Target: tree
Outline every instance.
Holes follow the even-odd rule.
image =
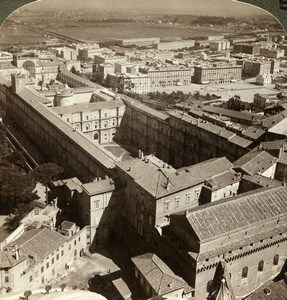
[[[48,295],[49,293],[52,288],[52,286],[51,285],[47,285],[46,287],[45,285],[45,290]]]
[[[48,186],[51,182],[52,181],[57,179],[59,175],[63,172],[63,168],[53,163],[46,163],[41,165],[40,165],[33,170],[32,169],[31,173],[35,180],[41,183],[45,186],[46,192],[46,200],[48,203],[48,197],[47,192]]]
[[[24,294],[25,300],[28,300],[31,295],[32,295],[32,291],[28,290],[24,292]]]
[[[75,285],[71,288],[74,290],[78,289],[77,288],[77,285]]]
[[[34,205],[33,205],[29,203],[28,204],[18,203],[15,208],[13,208],[12,215],[9,216],[6,220],[9,226],[7,230],[11,232],[15,230],[20,224],[21,220],[29,213],[34,209]]]
[[[33,191],[35,190],[36,183],[31,175],[20,171],[10,166],[2,166],[0,169],[0,187],[1,185],[0,194],[0,203],[8,206],[10,212],[18,203],[28,204],[34,200],[38,199],[37,193]]]
[[[64,282],[63,285],[62,283],[60,287],[62,291],[63,292],[66,287],[66,284]]]

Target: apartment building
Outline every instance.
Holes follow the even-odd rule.
[[[194,82],[197,83],[201,84],[214,83],[222,83],[237,82],[241,80],[242,72],[242,67],[240,66],[230,66],[226,65],[228,66],[195,66],[194,73]]]
[[[150,79],[150,84],[151,88],[162,87],[174,86],[181,85],[189,85],[192,81],[192,80],[194,73],[194,68],[192,67],[190,68],[182,66],[174,66],[172,67],[162,67],[156,68],[144,67],[140,67],[140,72],[147,75]]]

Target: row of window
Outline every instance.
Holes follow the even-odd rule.
[[[242,270],[242,278],[247,278],[248,274],[248,268],[246,265]],[[264,270],[264,262],[262,259],[258,264],[258,271],[261,272]],[[280,255],[276,254],[273,259],[273,265],[278,265],[279,263],[279,256]]]
[[[170,206],[170,200],[166,199],[168,200],[164,200],[164,212],[169,211],[167,210],[173,209]],[[174,208],[176,208],[180,206],[180,196],[176,196],[174,200]],[[198,200],[200,195],[200,191],[199,189],[194,191],[194,200]],[[186,199],[186,203],[189,203],[191,200],[191,192],[187,193],[186,193],[185,197]]]

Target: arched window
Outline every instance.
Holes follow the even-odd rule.
[[[280,255],[276,254],[273,259],[273,263],[274,265],[278,265],[279,261],[279,256]]]
[[[264,267],[264,262],[265,261],[261,260],[258,265],[258,271],[261,272],[263,271]]]
[[[96,133],[94,135],[94,140],[98,140],[99,139],[99,135],[100,134]]]
[[[248,267],[247,266],[243,268],[242,273],[242,278],[246,278],[248,275]]]

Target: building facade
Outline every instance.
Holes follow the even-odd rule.
[[[207,67],[201,66],[196,66],[194,70],[194,82],[197,83],[201,84],[208,83],[222,83],[237,82],[241,80],[242,72],[242,67],[240,66],[219,66],[215,67],[209,66],[211,67],[205,66]]]

